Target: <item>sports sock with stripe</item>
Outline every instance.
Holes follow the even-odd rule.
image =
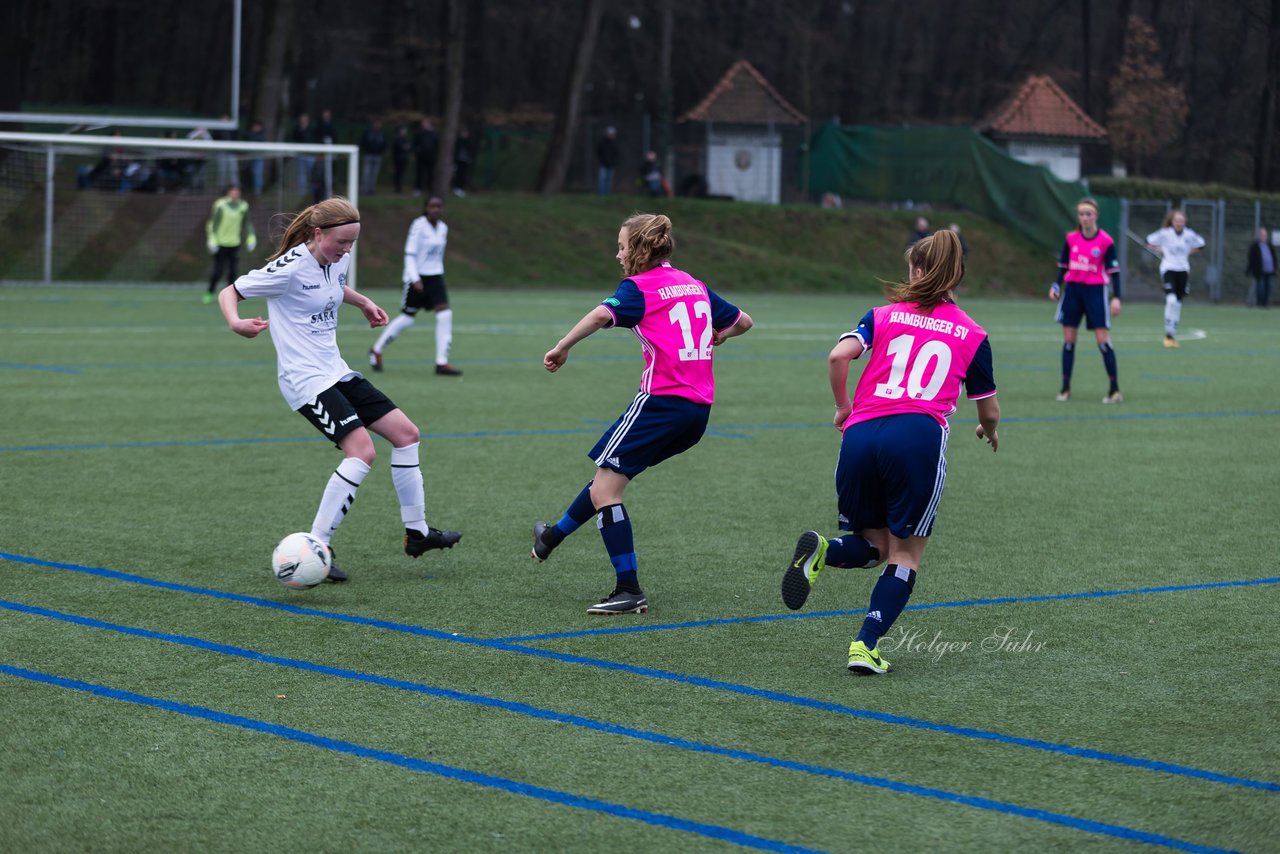
[[[915,569],[895,564],[890,564],[885,567],[872,592],[868,611],[856,640],[863,642],[868,649],[875,649],[881,636],[887,632],[905,607],[913,590],[916,577]]]
[[[358,458],[345,458],[339,465],[327,483],[318,509],[312,525],[311,534],[327,544],[354,502],[358,488],[370,470],[369,466]]]
[[[429,532],[425,517],[424,483],[419,461],[419,442],[399,448],[393,448],[391,454],[391,471],[393,483],[400,505],[402,520],[405,528],[414,530],[426,536]]]
[[[617,577],[617,589],[635,593],[639,592],[637,563],[633,543],[632,526],[624,506],[620,503],[602,507],[597,517],[597,524]]]

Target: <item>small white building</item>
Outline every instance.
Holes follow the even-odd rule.
[[[1046,167],[1057,177],[1066,181],[1078,181],[1081,177],[1081,153],[1083,144],[1105,142],[1108,132],[1090,117],[1049,76],[1031,76],[1014,93],[977,125],[978,130],[1006,149],[1009,155],[1020,161]]]
[[[778,204],[783,198],[783,174],[795,175],[796,165],[786,160],[786,151],[795,149],[793,138],[805,122],[803,114],[785,100],[747,60],[740,60],[733,65],[700,103],[678,119],[687,129],[702,128],[697,140],[683,145],[682,170],[705,181],[705,194],[738,200]]]

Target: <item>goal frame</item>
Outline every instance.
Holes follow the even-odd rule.
[[[283,143],[86,135],[46,134],[0,131],[0,145],[15,144],[43,148],[45,153],[45,203],[43,237],[43,285],[52,284],[53,222],[56,160],[55,154],[58,149],[86,147],[103,148],[121,147],[138,150],[191,151],[245,155],[251,154],[294,155],[337,155],[347,157],[347,195],[353,205],[358,205],[359,171],[359,147],[354,145],[311,143]],[[354,247],[349,285],[355,288],[356,252]]]

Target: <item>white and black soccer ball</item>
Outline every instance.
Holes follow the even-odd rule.
[[[309,534],[300,532],[287,535],[276,547],[272,556],[272,571],[276,579],[287,587],[302,590],[309,589],[323,582],[328,575],[332,562],[331,552],[327,545]]]

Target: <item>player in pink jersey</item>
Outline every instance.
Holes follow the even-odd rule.
[[[1109,381],[1109,391],[1102,401],[1105,405],[1119,403],[1123,400],[1119,387],[1115,352],[1109,335],[1110,317],[1119,315],[1121,309],[1119,264],[1113,239],[1098,226],[1098,205],[1093,199],[1086,198],[1077,203],[1078,230],[1067,234],[1060,257],[1058,278],[1050,289],[1049,297],[1059,302],[1055,319],[1063,326],[1062,384],[1056,400],[1065,402],[1070,399],[1075,345],[1082,316],[1087,328],[1094,331]]]
[[[891,668],[878,652],[878,642],[905,607],[912,591],[945,483],[949,415],[953,414],[962,388],[977,405],[979,423],[975,433],[997,450],[999,413],[990,347],[985,331],[954,303],[954,290],[965,273],[959,236],[947,229],[918,241],[907,250],[908,279],[887,291],[892,303],[868,311],[855,329],[843,335],[828,357],[828,375],[836,406],[834,426],[844,432],[835,477],[842,536],[830,539],[808,530],[799,539],[782,581],[783,602],[794,611],[803,605],[823,566],[871,568],[888,561],[872,592],[861,630],[850,646],[847,667],[853,673],[882,674]],[[849,364],[866,352],[871,354],[851,399],[848,390]]]
[[[544,357],[544,367],[553,374],[564,365],[572,347],[598,330],[609,326],[630,328],[641,343],[646,364],[635,400],[588,453],[597,467],[593,480],[577,495],[557,524],[534,523],[532,558],[543,562],[564,539],[594,515],[616,576],[614,591],[587,610],[592,616],[648,612],[648,601],[639,585],[630,518],[622,502],[625,488],[638,473],[696,445],[705,431],[714,397],[713,348],[751,329],[751,318],[688,274],[673,267],[669,260],[674,248],[671,221],[662,214],[635,214],[626,220],[619,231],[617,258],[625,275],[614,294],[584,316]]]

